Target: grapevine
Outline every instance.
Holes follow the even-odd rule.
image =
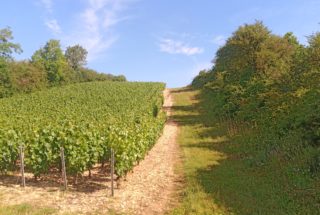
[[[119,176],[126,174],[139,160],[143,159],[146,153],[153,145],[161,133],[165,119],[164,113],[160,111],[163,99],[162,94],[165,85],[161,83],[127,83],[105,82],[92,82],[59,87],[26,95],[20,95],[0,100],[0,171],[5,172],[16,168],[18,157],[18,150],[21,143],[25,148],[25,164],[27,169],[33,173],[36,177],[48,172],[52,168],[59,168],[60,146],[65,149],[68,174],[78,174],[90,169],[98,163],[106,163],[110,157],[110,149],[114,148],[116,157],[115,170]]]

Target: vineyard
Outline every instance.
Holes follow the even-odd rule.
[[[26,170],[32,172],[36,178],[52,169],[61,169],[60,158],[60,148],[64,147],[66,163],[67,175],[77,175],[93,168],[93,166],[99,163],[103,164],[109,160],[111,147],[115,152],[115,171],[117,175],[121,176],[127,173],[139,160],[143,159],[146,153],[153,145],[161,133],[165,120],[165,115],[161,110],[163,99],[162,92],[165,86],[161,83],[128,83],[106,82],[92,82],[59,87],[26,95],[20,95],[0,100],[0,171],[4,173],[17,169],[19,162],[19,147],[23,146],[25,153],[25,162]]]

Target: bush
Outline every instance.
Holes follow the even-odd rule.
[[[226,117],[236,122],[245,122],[251,130],[246,137],[240,138],[242,144],[248,146],[245,151],[252,151],[250,159],[254,162],[265,164],[272,160],[274,156],[278,159],[283,159],[288,166],[293,158],[300,158],[304,171],[309,172],[308,167],[313,174],[319,171],[320,123],[320,69],[319,64],[320,54],[320,32],[309,37],[309,46],[301,46],[291,32],[282,37],[271,33],[260,21],[250,25],[243,25],[228,39],[225,45],[218,50],[214,62],[216,67],[209,71],[201,71],[198,76],[193,79],[192,86],[203,89],[204,94],[212,100],[210,110],[218,117]],[[309,167],[306,162],[310,159]]]
[[[209,82],[214,80],[214,73],[213,69],[211,70],[203,70],[199,72],[199,75],[194,78],[191,84],[192,87],[196,88],[200,88],[204,86],[205,84],[209,83]]]
[[[12,90],[13,92],[18,93],[22,92],[24,93],[28,93],[45,88],[46,86],[47,88],[47,80],[45,72],[34,66],[28,62],[14,62],[10,64],[10,79]]]

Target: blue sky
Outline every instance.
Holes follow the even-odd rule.
[[[239,25],[246,23],[252,23],[256,20],[262,20],[274,33],[282,35],[291,30],[303,44],[307,42],[305,37],[319,30],[320,14],[320,0],[203,0],[22,0],[10,0],[1,2],[0,15],[0,29],[8,26],[12,28],[15,39],[14,41],[20,43],[24,51],[17,59],[27,59],[50,39],[59,39],[64,47],[77,44],[84,46],[89,52],[87,66],[101,72],[116,74],[124,74],[130,81],[159,81],[166,82],[169,87],[177,87],[187,85],[200,70],[211,66],[210,62],[213,58],[217,50]]]

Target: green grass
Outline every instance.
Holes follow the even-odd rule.
[[[182,193],[180,205],[172,211],[172,214],[237,214],[241,215],[260,214],[320,214],[320,201],[308,200],[308,195],[296,197],[295,193],[290,193],[289,182],[301,180],[306,182],[307,179],[303,177],[296,179],[287,177],[286,168],[279,166],[277,161],[266,166],[262,167],[251,167],[247,160],[242,158],[238,150],[245,146],[240,142],[233,139],[229,140],[226,135],[226,129],[223,123],[216,123],[218,120],[211,114],[209,102],[214,102],[205,97],[198,91],[191,90],[187,88],[178,89],[173,92],[174,100],[174,114],[173,116],[180,126],[180,130],[178,139],[184,155],[182,171],[185,176],[185,188]]]
[[[40,207],[29,204],[21,204],[6,206],[0,204],[0,215],[50,215],[61,214],[57,209]],[[105,215],[105,213],[102,213],[94,208],[92,208],[92,212],[91,213],[87,213],[85,214],[96,215]],[[111,210],[106,214],[111,215],[121,215],[115,211]],[[72,212],[68,213],[64,213],[61,215],[75,215],[80,214],[76,212],[70,213]]]
[[[58,211],[52,208],[48,208],[37,206],[36,206],[29,204],[26,203],[13,205],[5,205],[1,203],[3,198],[5,198],[5,196],[4,194],[0,192],[0,215],[50,215],[58,213],[56,212]]]
[[[0,215],[53,215],[57,214],[66,215],[76,215],[80,213],[74,212],[65,213],[61,214],[57,209],[46,207],[42,207],[26,203],[7,206],[6,205],[2,205],[0,200]],[[92,212],[91,213],[87,213],[85,214],[96,215],[105,215],[105,213],[102,213],[94,208],[92,208]],[[115,215],[120,214],[113,210],[111,210],[106,214],[111,215]]]
[[[5,206],[0,205],[0,215],[48,215],[55,214],[57,211],[53,209],[49,208],[42,208],[28,204],[17,204],[19,205]]]

